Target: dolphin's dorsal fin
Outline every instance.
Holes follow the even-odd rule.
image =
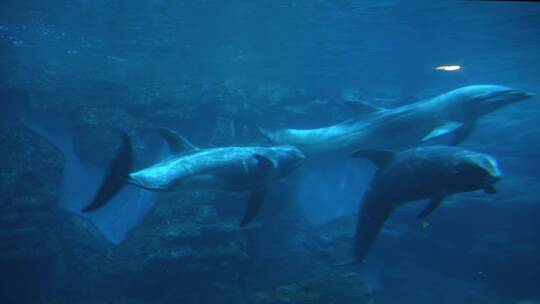
[[[185,138],[174,131],[170,129],[166,128],[159,128],[158,130],[168,144],[170,149],[172,153],[181,153],[200,149],[191,143]]]
[[[444,198],[444,196],[440,195],[442,196],[437,196],[432,198],[428,204],[423,210],[417,217],[418,219],[422,219],[428,216],[429,215],[436,209],[440,206]]]
[[[360,150],[353,153],[351,157],[360,158],[365,158],[369,160],[375,164],[377,168],[382,168],[386,166],[391,160],[394,156],[395,152],[390,151],[386,150]]]
[[[448,134],[457,130],[463,126],[463,123],[455,122],[448,122],[435,128],[428,134],[422,138],[422,141],[426,141],[431,139],[434,138]]]
[[[355,101],[349,101],[348,104],[355,108],[359,114],[369,114],[377,112],[386,110],[385,108],[374,105],[364,100],[357,100]]]

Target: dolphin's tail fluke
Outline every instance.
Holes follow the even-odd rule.
[[[106,204],[115,196],[116,196],[125,184],[130,172],[132,171],[133,165],[133,151],[130,138],[125,133],[122,138],[122,143],[109,167],[108,172],[103,181],[96,195],[89,205],[82,210],[84,212],[90,212],[100,208]]]

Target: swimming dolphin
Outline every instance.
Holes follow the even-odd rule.
[[[347,155],[359,149],[378,149],[398,151],[414,147],[424,141],[447,134],[453,133],[452,145],[459,144],[474,130],[477,120],[483,116],[508,105],[531,97],[532,94],[497,85],[473,85],[456,89],[426,101],[422,101],[390,109],[386,109],[363,103],[364,108],[368,108],[373,112],[362,117],[353,118],[331,126],[315,129],[302,130],[298,129],[286,129],[273,132],[260,128],[259,129],[272,143],[294,145],[307,154],[342,154]]]
[[[197,190],[210,189],[236,191],[253,191],[247,200],[246,211],[240,225],[245,226],[254,218],[261,206],[266,196],[266,187],[272,182],[280,179],[300,166],[305,157],[299,150],[291,146],[257,147],[227,147],[204,149],[197,148],[186,139],[173,131],[162,127],[159,131],[169,145],[172,155],[166,159],[149,167],[132,173],[133,161],[131,142],[128,136],[124,134],[122,144],[115,158],[111,163],[109,171],[94,199],[83,211],[88,212],[95,210],[105,205],[125,184],[129,184],[152,191],[167,192],[182,190]]]
[[[358,216],[355,239],[354,258],[356,262],[362,262],[367,254],[383,224],[397,207],[410,202],[425,199],[431,199],[423,211],[419,214],[417,218],[425,218],[437,208],[448,195],[482,189],[488,193],[495,193],[494,183],[501,179],[501,173],[495,160],[488,155],[469,151],[461,148],[448,146],[427,146],[406,150],[398,153],[376,150],[364,150],[355,152],[352,156],[371,160],[377,166],[378,170],[365,195]]]

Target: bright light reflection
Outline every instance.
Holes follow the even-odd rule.
[[[461,66],[457,65],[449,65],[447,66],[439,66],[435,68],[436,70],[443,71],[456,71],[461,69]]]

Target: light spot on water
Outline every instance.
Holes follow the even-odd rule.
[[[462,67],[458,65],[447,65],[443,66],[439,66],[435,68],[436,70],[449,72],[453,71],[457,71],[461,69]]]

